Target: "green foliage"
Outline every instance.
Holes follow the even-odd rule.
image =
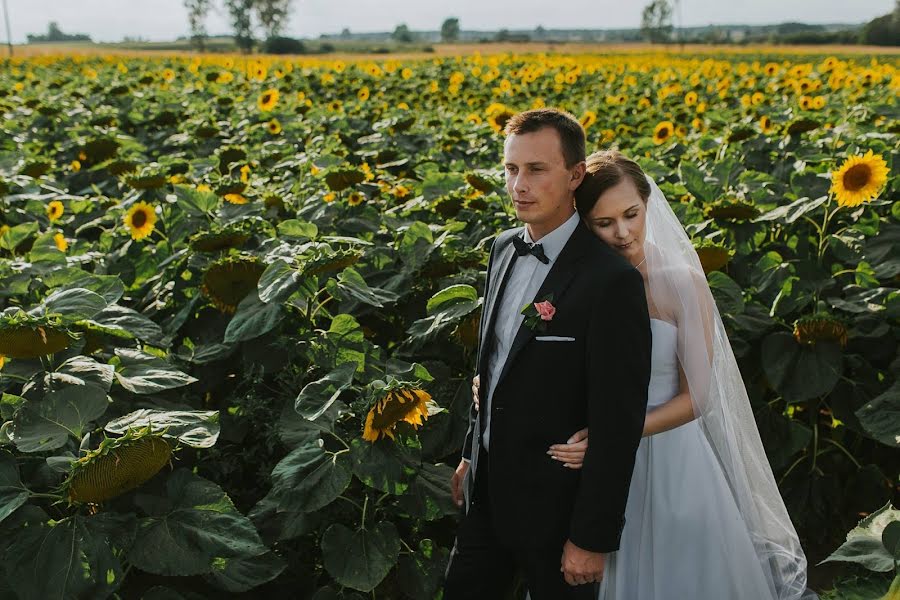
[[[750,55],[722,59],[632,55],[621,57],[506,56],[377,63],[312,63],[261,58],[64,58],[4,63],[0,80],[0,445],[0,597],[79,597],[210,598],[243,593],[292,598],[435,598],[452,544],[458,515],[447,486],[465,432],[488,252],[495,234],[516,222],[501,180],[502,125],[511,114],[538,104],[562,106],[585,119],[589,149],[615,145],[638,160],[667,195],[698,251],[744,376],[763,441],[812,565],[841,544],[860,513],[889,500],[899,431],[897,416],[900,212],[896,199],[897,99],[884,92],[896,76],[896,61]],[[59,488],[82,458],[138,432],[163,437],[173,448],[173,462],[135,488],[98,503],[68,506]],[[381,393],[398,382],[419,387],[430,399],[421,426],[396,421],[392,439],[364,440],[366,418]],[[870,150],[884,158],[891,172],[877,196],[854,207],[839,205],[828,180],[846,159]],[[143,201],[157,218],[146,237],[136,238],[124,219]],[[835,590],[886,593],[890,580],[838,580]],[[883,561],[896,545],[896,527],[885,524],[878,542],[867,556]],[[671,120],[672,136],[654,141],[654,129]],[[806,94],[825,98],[822,108],[799,105]],[[279,97],[263,111],[257,99],[275,89]],[[48,212],[50,201],[62,203],[62,214]]]

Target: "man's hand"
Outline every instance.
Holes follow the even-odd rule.
[[[461,460],[452,477],[450,482],[453,501],[459,507],[463,506],[464,496],[462,488],[464,479],[469,467],[469,461]]]
[[[591,552],[578,547],[567,539],[564,546],[561,561],[561,570],[567,583],[571,586],[602,581],[605,566],[605,555],[601,553]]]
[[[480,410],[480,393],[479,395],[480,387],[480,376],[476,375],[472,381],[472,389],[473,399],[476,411]]]

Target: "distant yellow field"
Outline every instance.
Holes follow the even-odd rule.
[[[427,58],[438,56],[459,56],[479,53],[484,55],[508,53],[515,54],[544,53],[576,54],[639,53],[736,55],[748,54],[825,55],[881,55],[900,56],[900,47],[849,45],[755,45],[739,46],[696,44],[662,46],[645,43],[623,43],[617,44],[587,43],[546,43],[530,42],[519,43],[435,44],[433,52],[413,51],[400,51],[387,54],[367,53],[335,52],[320,56],[327,59],[338,58],[349,60],[378,60],[382,58],[406,59]],[[43,44],[14,46],[14,57],[67,54],[82,54],[86,55],[109,54],[136,56],[171,55],[172,50],[122,48],[114,44],[47,43]],[[194,53],[189,51],[173,53]],[[0,56],[6,56],[5,50]]]

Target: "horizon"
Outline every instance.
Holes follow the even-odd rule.
[[[640,28],[640,14],[644,4],[628,3],[623,6],[615,0],[570,0],[570,9],[547,14],[541,10],[541,0],[519,0],[515,5],[499,3],[485,6],[478,0],[459,0],[450,8],[429,0],[345,0],[339,5],[328,0],[294,0],[291,13],[283,32],[284,36],[309,39],[340,34],[345,27],[353,34],[369,34],[390,32],[403,22],[413,31],[437,31],[445,18],[457,17],[462,31],[530,31],[540,26],[548,30],[612,30]],[[190,35],[186,13],[181,0],[158,0],[151,2],[136,0],[81,0],[78,4],[57,0],[7,0],[13,43],[26,44],[28,34],[37,35],[46,33],[48,24],[55,21],[66,34],[87,34],[95,42],[118,42],[126,38],[165,42]],[[859,0],[851,6],[844,0],[759,0],[751,5],[723,6],[716,0],[682,0],[680,10],[674,10],[673,24],[676,28],[762,26],[796,23],[825,26],[862,24],[894,10],[894,0]],[[230,26],[220,7],[216,6],[206,18],[207,31],[211,37],[230,36]],[[5,26],[0,32],[6,39]]]

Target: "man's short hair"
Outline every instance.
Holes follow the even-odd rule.
[[[564,160],[567,168],[572,168],[578,163],[586,160],[586,151],[585,132],[579,121],[570,113],[554,108],[540,108],[519,113],[510,118],[504,128],[505,135],[532,133],[548,127],[556,130],[560,138]]]

